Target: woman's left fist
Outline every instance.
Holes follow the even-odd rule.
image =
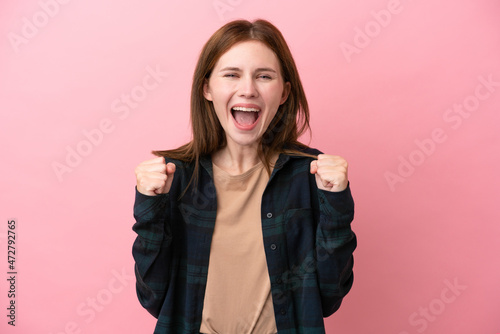
[[[312,161],[310,165],[310,170],[311,174],[315,174],[317,185],[319,189],[335,192],[339,192],[345,190],[348,184],[348,164],[346,160],[339,156],[320,154],[317,160]]]

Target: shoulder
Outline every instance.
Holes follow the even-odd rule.
[[[323,153],[323,152],[315,148],[309,147],[307,146],[300,151],[306,154],[314,155],[316,156]]]
[[[276,168],[280,169],[286,166],[287,168],[293,170],[293,173],[296,174],[302,172],[309,173],[310,163],[314,160],[316,160],[318,155],[323,153],[321,151],[315,148],[310,147],[303,145],[305,146],[291,146],[287,147],[281,155],[277,162]]]
[[[164,156],[165,162],[166,163],[174,163],[178,169],[179,168],[185,169],[189,168],[194,165],[194,162],[189,162],[177,159],[171,158],[167,156]]]
[[[285,148],[285,154],[291,157],[291,158],[300,159],[309,159],[309,160],[313,159],[317,157],[317,155],[322,154],[323,152],[315,148],[307,146],[308,145],[304,145],[302,146],[290,146]]]

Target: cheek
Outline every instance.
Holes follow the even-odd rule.
[[[280,107],[281,97],[282,96],[273,95],[273,96],[268,99],[267,98],[267,103],[266,103],[268,108],[269,114],[271,117],[272,118],[276,114],[279,107]]]
[[[222,107],[214,105],[215,111],[218,119],[221,124],[225,124],[226,122],[227,117],[226,116],[225,110],[222,109]]]
[[[283,88],[282,86],[278,86],[269,91],[269,100],[273,102],[271,102],[273,106],[278,106],[280,105],[283,93]]]
[[[214,96],[213,103],[216,113],[221,116],[226,113],[227,105],[228,105],[228,101],[227,97],[219,94],[215,95]]]
[[[268,111],[270,112],[266,115],[265,120],[263,123],[264,128],[267,129],[271,123],[277,113],[278,105],[274,106],[273,105],[273,109]]]

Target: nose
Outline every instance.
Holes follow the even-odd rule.
[[[242,77],[239,83],[238,92],[238,96],[243,97],[249,98],[253,98],[258,96],[258,91],[253,78],[251,77]]]

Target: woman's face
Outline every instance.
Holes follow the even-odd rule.
[[[280,63],[273,51],[260,41],[247,41],[236,44],[220,57],[204,87],[204,96],[207,100],[212,101],[219,120],[225,132],[228,145],[248,146],[257,148],[258,141],[265,132],[276,113],[279,106],[285,102],[290,90],[290,83],[284,83],[281,73]]]

